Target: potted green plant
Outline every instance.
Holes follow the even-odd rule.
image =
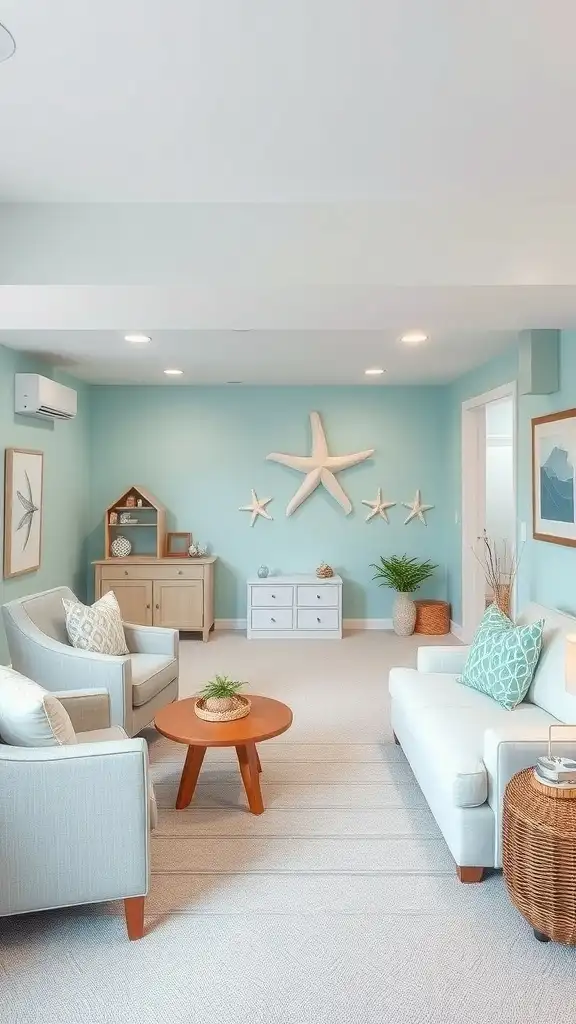
[[[380,557],[380,564],[374,564],[370,566],[376,570],[372,578],[379,581],[379,585],[389,587],[396,591],[393,609],[393,627],[396,634],[400,636],[408,636],[414,632],[416,617],[416,607],[413,600],[408,596],[419,588],[424,581],[432,576],[437,566],[429,561],[420,561],[416,558],[410,558],[405,554],[400,557],[394,555],[389,558]]]
[[[237,705],[237,698],[239,691],[247,683],[230,679],[226,676],[215,675],[199,693],[206,711],[218,714],[229,712],[235,709]]]

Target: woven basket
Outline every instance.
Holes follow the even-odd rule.
[[[420,634],[429,635],[442,635],[450,633],[450,606],[446,601],[438,600],[419,599],[414,602],[416,606],[416,615],[415,632]]]
[[[512,902],[535,930],[555,941],[576,946],[576,799],[552,799],[533,777],[533,769],[526,769],[513,777],[507,785],[504,800],[503,825],[503,872],[506,885]]]
[[[205,721],[212,722],[225,722],[240,719],[245,717],[250,713],[251,707],[251,701],[246,697],[237,695],[234,699],[234,707],[225,711],[210,711],[205,708],[205,698],[197,698],[194,705],[194,709],[197,716]]]
[[[316,576],[321,579],[326,578],[332,578],[334,575],[334,571],[331,566],[325,563],[321,563],[316,570]]]

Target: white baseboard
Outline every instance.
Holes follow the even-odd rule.
[[[450,625],[450,629],[452,634],[458,639],[462,642],[466,642],[465,641],[463,630],[461,625],[451,620]]]
[[[233,630],[246,631],[247,626],[247,622],[246,618],[242,619],[226,619],[223,618],[215,620],[214,629],[217,630],[225,630],[229,631]]]
[[[344,629],[353,630],[392,630],[392,619],[386,618],[374,618],[368,619],[360,618],[356,619],[352,618],[343,619],[343,625]]]

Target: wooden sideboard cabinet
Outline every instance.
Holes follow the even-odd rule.
[[[174,558],[130,557],[95,561],[95,591],[97,600],[112,589],[119,603],[123,619],[134,624],[163,626],[183,631],[200,631],[206,643],[214,623],[213,580],[215,557],[197,558]]]

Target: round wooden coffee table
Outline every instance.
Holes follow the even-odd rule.
[[[189,745],[182,773],[176,804],[177,809],[184,809],[190,804],[205,755],[208,747],[236,747],[240,770],[250,809],[256,815],[264,812],[259,775],[262,770],[255,743],[281,735],[291,726],[293,717],[290,708],[279,701],[259,696],[248,695],[251,702],[251,713],[244,718],[229,722],[211,723],[198,718],[194,710],[195,698],[179,700],[161,709],[155,717],[155,728],[169,739]]]

